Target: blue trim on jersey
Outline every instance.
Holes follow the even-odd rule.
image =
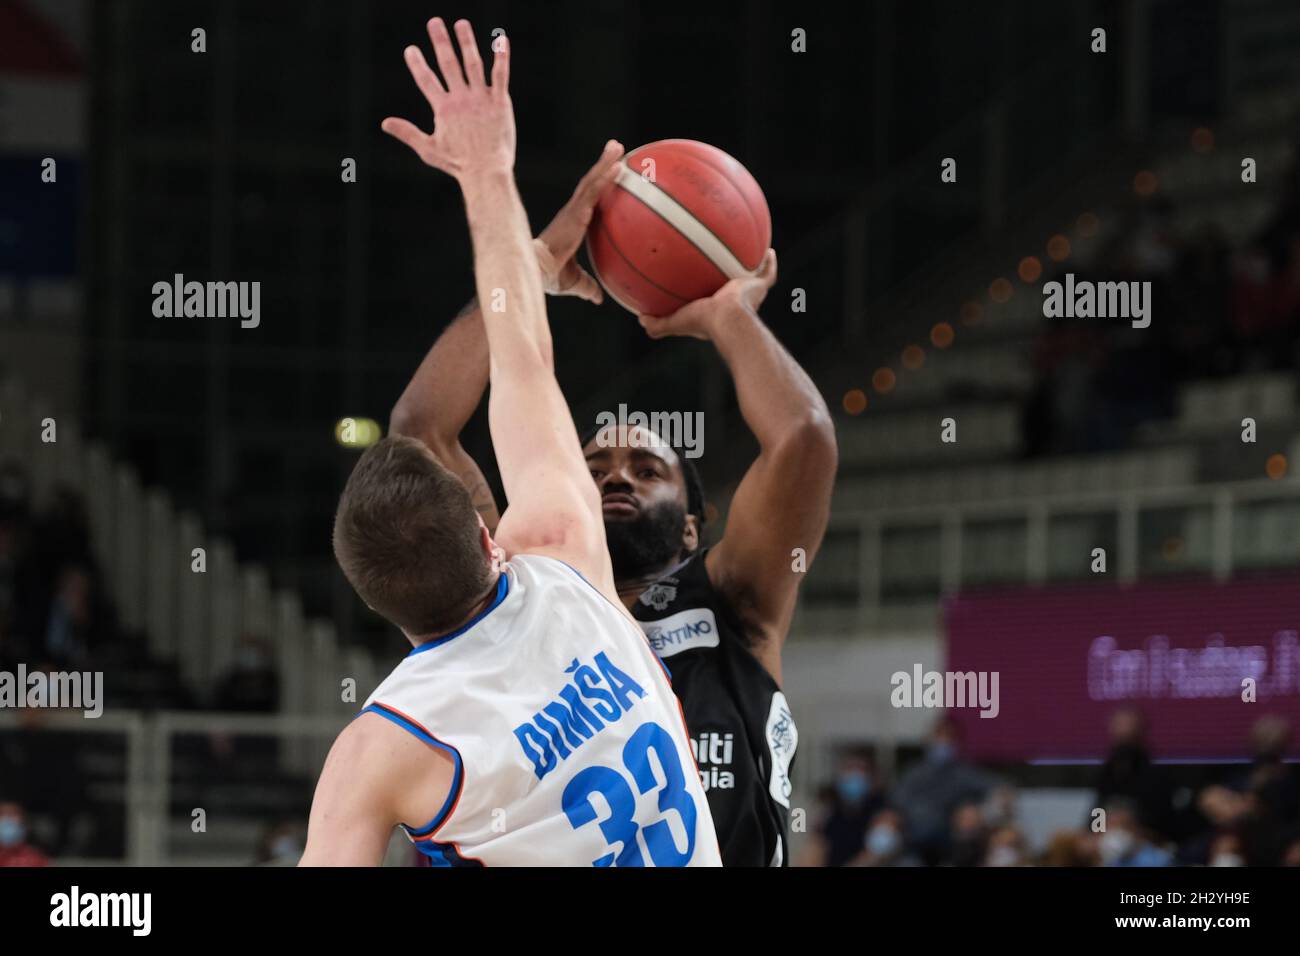
[[[609,601],[608,597],[591,583],[580,571],[561,559],[553,559],[558,561],[571,571],[581,580],[595,591],[604,600]],[[672,676],[670,671],[663,659],[657,653],[652,651],[654,657],[663,670],[670,683],[672,682]]]
[[[503,571],[499,575],[495,597],[489,605],[461,627],[450,633],[427,641],[414,648],[407,656],[411,656],[441,645],[463,634],[481,621],[501,604],[509,592],[508,575]]]
[[[558,561],[571,571],[581,580],[594,590],[601,594],[602,598],[606,596],[588,580],[580,571],[561,559],[555,558]]]
[[[468,859],[462,856],[454,845],[438,843],[434,841],[425,841],[414,845],[431,867],[443,868],[464,867],[484,867],[481,861]]]
[[[452,784],[444,803],[430,823],[418,829],[403,826],[411,836],[416,837],[425,835],[437,829],[444,821],[459,795],[463,782],[463,764],[461,756],[455,748],[438,740],[410,721],[380,704],[373,704],[361,710],[362,714],[370,712],[384,717],[413,735],[425,743],[449,753],[454,762],[454,774]]]

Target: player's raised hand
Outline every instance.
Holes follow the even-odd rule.
[[[577,263],[576,254],[585,236],[596,205],[602,194],[617,177],[624,149],[616,140],[610,140],[606,144],[599,159],[580,181],[570,199],[534,241],[546,292],[553,295],[578,297],[597,304],[603,302],[603,292],[598,282]]]
[[[409,71],[434,112],[434,131],[426,134],[408,120],[388,116],[380,126],[385,132],[409,146],[425,163],[462,180],[468,174],[513,170],[516,138],[513,109],[508,90],[509,68],[509,42],[503,34],[493,41],[494,58],[489,86],[472,28],[467,20],[456,21],[455,28],[460,49],[459,60],[444,21],[436,17],[429,21],[428,30],[441,76],[436,75],[417,46],[408,46],[404,52]]]
[[[775,250],[769,248],[756,272],[730,280],[712,296],[690,302],[671,315],[660,317],[645,315],[638,316],[640,323],[650,337],[655,339],[672,336],[688,336],[706,340],[711,339],[714,321],[725,321],[729,311],[739,308],[749,312],[756,312],[777,278],[777,263]]]

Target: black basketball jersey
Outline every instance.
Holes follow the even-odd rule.
[[[716,829],[724,866],[787,866],[791,784],[790,770],[797,744],[797,733],[790,709],[775,680],[751,652],[742,627],[726,600],[710,583],[702,550],[645,589],[631,610],[669,671],[673,688],[682,703],[687,728]]]

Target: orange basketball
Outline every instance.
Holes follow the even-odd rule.
[[[648,144],[626,154],[616,184],[605,192],[595,211],[587,236],[587,252],[595,274],[610,297],[635,314],[668,315],[692,300],[713,295],[728,279],[756,271],[771,241],[771,218],[765,198],[753,176],[734,158],[709,144],[676,138]]]

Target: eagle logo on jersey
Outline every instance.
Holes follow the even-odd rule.
[[[798,743],[798,732],[786,698],[778,691],[773,694],[765,730],[772,763],[769,784],[769,791],[774,800],[789,809],[792,786],[790,778],[790,768]]]
[[[674,585],[667,584],[660,581],[649,586],[639,598],[642,602],[657,611],[661,611],[667,608],[676,597],[677,589]]]

